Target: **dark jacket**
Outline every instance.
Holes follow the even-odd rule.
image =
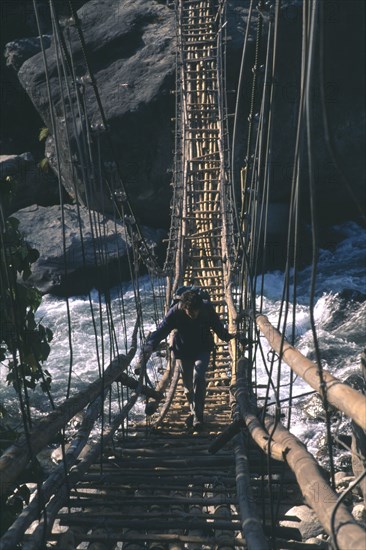
[[[173,340],[172,348],[176,358],[184,359],[195,358],[199,353],[212,350],[214,346],[214,341],[210,328],[214,331],[221,340],[228,341],[232,338],[221,322],[212,305],[207,302],[203,302],[197,319],[191,319],[181,307],[179,303],[170,308],[162,322],[158,327],[156,331],[152,333],[148,339],[147,343],[152,345],[155,351],[160,341],[166,338],[172,330],[176,330]]]

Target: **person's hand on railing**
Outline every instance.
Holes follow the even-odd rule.
[[[153,351],[153,347],[152,344],[149,343],[145,343],[142,347],[142,352],[145,359],[146,360],[149,358]]]
[[[238,343],[244,348],[257,342],[253,341],[245,336],[243,332],[238,331],[235,335],[235,338]]]
[[[146,343],[141,347],[140,356],[139,354],[138,364],[134,370],[135,374],[140,374],[141,370],[141,365],[142,365],[147,362],[151,355],[153,351],[153,347],[152,344]]]

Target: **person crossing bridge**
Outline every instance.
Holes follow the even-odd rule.
[[[149,337],[144,347],[144,353],[149,354],[156,350],[159,343],[175,330],[172,346],[172,350],[180,368],[185,392],[190,408],[190,414],[186,421],[187,426],[198,430],[202,427],[206,389],[206,373],[209,363],[210,355],[214,347],[214,339],[211,331],[215,332],[220,339],[227,342],[236,336],[229,332],[224,326],[210,301],[202,298],[201,294],[193,288],[182,293],[176,303],[172,305],[159,326]]]

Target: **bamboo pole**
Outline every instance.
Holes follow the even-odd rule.
[[[273,349],[282,356],[283,360],[290,366],[293,371],[301,377],[314,389],[321,395],[326,394],[328,402],[351,418],[364,430],[366,430],[366,397],[349,386],[343,383],[325,370],[322,371],[324,382],[324,390],[321,386],[319,371],[318,366],[304,356],[295,348],[285,340],[282,346],[282,335],[270,322],[266,316],[260,314],[256,316],[256,322],[259,328],[266,338]]]
[[[154,423],[154,426],[157,427],[159,426],[165,417],[171,405],[174,395],[178,382],[180,374],[180,369],[178,363],[174,361],[174,368],[173,375],[171,379],[169,390],[167,393],[164,404],[158,418]]]
[[[114,359],[105,371],[103,378],[97,380],[90,384],[87,389],[80,392],[67,400],[53,411],[46,416],[37,421],[29,437],[30,447],[25,436],[21,437],[17,442],[7,449],[0,458],[0,494],[4,494],[10,489],[12,484],[20,474],[29,461],[32,455],[36,455],[55,435],[72,418],[89,403],[93,401],[101,394],[116,380],[121,376],[121,372],[127,368],[131,361],[135,352],[135,348],[131,348],[127,356],[121,355]],[[124,373],[122,378],[125,379]]]
[[[321,468],[313,457],[299,440],[285,429],[280,422],[269,416],[265,416],[265,423],[268,430],[272,433],[274,440],[286,448],[286,461],[295,474],[304,497],[309,505],[314,511],[327,533],[331,535],[331,519],[333,510],[338,500],[338,496],[325,481]],[[364,550],[366,542],[366,531],[356,522],[344,504],[340,504],[335,515],[334,523],[338,550]]]
[[[151,520],[146,518],[141,519],[137,517],[129,519],[113,518],[109,517],[108,514],[104,515],[89,517],[85,514],[80,515],[75,513],[69,515],[65,521],[61,521],[62,524],[66,523],[69,525],[91,525],[95,526],[99,525],[107,528],[120,527],[125,527],[141,531],[148,530],[154,532],[156,528],[168,532],[172,527],[181,528],[188,531],[190,535],[198,535],[201,533],[191,532],[196,530],[210,532],[213,528],[234,531],[239,530],[240,526],[239,520],[233,521],[226,519],[220,519],[204,516],[199,508],[191,510],[187,518],[183,518],[164,519],[164,515],[162,512],[159,520],[155,518]],[[195,513],[196,509],[198,513],[197,518]]]
[[[232,391],[239,406],[241,416],[245,423],[251,436],[260,448],[267,454],[276,460],[283,461],[284,459],[285,448],[281,445],[271,439],[269,434],[264,428],[257,417],[257,412],[255,407],[251,404],[251,400],[248,389],[245,374],[249,367],[249,360],[243,357],[239,359],[237,370],[238,375],[237,378],[236,385],[232,387]]]
[[[156,387],[156,391],[160,394],[160,398],[150,402],[146,404],[145,411],[145,415],[150,415],[154,414],[157,410],[160,402],[165,391],[171,381],[172,376],[171,367],[171,359],[169,358],[167,362],[167,365],[162,376],[159,381]]]
[[[141,390],[141,394],[147,397],[152,398],[156,400],[161,400],[163,396],[162,392],[160,392],[146,385],[142,385]],[[132,377],[127,375],[126,373],[122,373],[117,380],[122,383],[122,385],[129,387],[131,389],[136,389],[138,386],[138,380]]]
[[[89,451],[81,460],[79,464],[75,466],[69,474],[68,483],[61,486],[58,492],[54,495],[45,508],[46,521],[43,514],[38,525],[32,534],[32,539],[23,545],[24,550],[38,550],[46,536],[50,533],[57,514],[69,496],[69,489],[74,486],[78,482],[100,455],[105,445],[112,439],[113,435],[120,425],[127,417],[130,411],[134,406],[138,398],[141,394],[141,390],[143,386],[142,381],[144,379],[146,368],[146,362],[144,362],[141,369],[137,387],[135,392],[130,398],[121,411],[113,420],[110,426],[106,427],[98,441],[92,445]],[[13,550],[13,546],[5,547],[1,546],[1,550]]]
[[[84,536],[78,533],[75,533],[75,539],[77,542],[101,540],[104,541],[113,541],[116,543],[122,541],[130,542],[140,541],[143,543],[150,541],[160,541],[166,544],[177,543],[181,543],[185,545],[193,543],[195,544],[199,544],[201,549],[203,545],[210,548],[216,548],[217,540],[212,536],[203,537],[190,535],[182,535],[174,533],[158,534],[134,534],[131,536],[128,534],[121,534],[119,535],[111,533],[102,537],[101,536],[85,534]],[[246,548],[246,542],[241,538],[231,536],[228,540],[237,547]],[[311,546],[306,550],[312,550]]]
[[[35,494],[31,501],[18,517],[1,539],[0,544],[1,549],[14,548],[20,543],[25,532],[31,523],[39,517],[39,511],[46,502],[64,485],[67,473],[76,462],[87,441],[88,437],[96,419],[100,414],[102,399],[99,397],[90,405],[85,413],[81,426],[66,452],[62,462],[43,484],[39,493]]]
[[[235,438],[234,442],[235,446],[234,448],[236,461],[236,483],[241,521],[241,528],[248,546],[248,550],[266,550],[269,548],[268,543],[263,531],[261,522],[255,511],[255,500],[253,496],[251,488],[247,454],[244,445],[242,434],[238,434]]]

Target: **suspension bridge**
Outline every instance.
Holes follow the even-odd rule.
[[[35,463],[37,454],[60,432],[65,437],[70,421],[79,413],[79,425],[62,445],[62,460],[46,480],[38,481],[30,501],[0,540],[0,550],[53,548],[126,549],[222,549],[319,549],[318,543],[304,543],[299,530],[284,524],[292,507],[306,503],[314,512],[330,540],[321,547],[364,550],[366,542],[366,530],[356,521],[334,487],[334,470],[328,475],[291,431],[291,411],[297,400],[290,394],[286,399],[286,413],[281,409],[280,388],[281,369],[274,377],[274,361],[291,368],[291,384],[295,375],[302,377],[322,398],[328,431],[330,406],[338,408],[362,430],[366,430],[366,397],[323,369],[320,359],[307,360],[285,336],[290,303],[289,286],[285,288],[282,317],[274,327],[265,315],[261,295],[259,250],[265,243],[266,188],[270,176],[264,169],[271,146],[271,86],[259,85],[252,73],[252,108],[259,104],[259,120],[254,127],[254,112],[250,112],[246,163],[237,187],[233,164],[236,127],[229,129],[226,96],[226,0],[178,0],[170,6],[176,17],[176,86],[175,151],[171,223],[164,268],[159,267],[141,232],[116,165],[112,180],[110,173],[97,174],[88,146],[91,138],[97,142],[101,133],[89,136],[87,108],[75,83],[71,44],[64,37],[72,31],[81,40],[88,80],[98,98],[104,128],[108,128],[82,31],[82,23],[70,5],[70,21],[66,31],[59,25],[53,1],[50,2],[55,48],[58,57],[59,88],[71,143],[76,131],[76,122],[84,126],[85,134],[79,133],[77,152],[88,194],[94,190],[87,182],[99,179],[115,199],[115,215],[125,221],[125,233],[131,244],[128,252],[136,311],[134,330],[127,330],[122,293],[121,319],[113,319],[107,296],[100,298],[99,315],[108,317],[109,333],[96,331],[97,347],[104,338],[110,341],[110,361],[103,356],[95,383],[69,397],[46,416],[25,427],[25,434],[0,457],[1,490],[5,493],[13,491],[26,468]],[[148,269],[155,319],[158,324],[179,287],[193,284],[209,291],[213,306],[230,331],[244,333],[248,344],[216,342],[208,373],[204,429],[197,432],[184,425],[189,412],[179,370],[166,344],[148,359],[140,352],[147,335],[143,298],[139,284],[141,265]],[[310,132],[307,115],[311,107],[309,95],[317,21],[322,12],[318,1],[304,2],[302,81],[298,118],[299,130]],[[247,26],[255,19],[258,38],[266,26],[265,71],[267,82],[274,82],[280,1],[271,6],[249,3]],[[302,162],[301,149],[298,143],[294,144],[295,163],[289,225],[294,233],[296,226],[297,183]],[[117,388],[118,412],[107,413],[111,387]],[[57,116],[50,98],[51,130],[57,146]],[[257,363],[264,361],[268,384],[258,383]],[[268,413],[270,391],[276,396],[273,415]],[[119,341],[115,327],[121,321],[125,336]],[[262,341],[266,340],[271,351],[266,360]],[[96,242],[101,230],[95,220]],[[365,478],[365,470],[355,482]]]

